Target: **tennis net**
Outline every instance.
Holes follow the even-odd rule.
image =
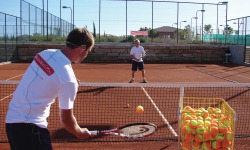
[[[250,122],[249,118],[250,114],[249,108],[250,104],[250,83],[174,83],[150,83],[146,84],[140,83],[131,84],[127,83],[101,83],[91,82],[93,83],[82,82],[79,87],[79,91],[74,106],[74,113],[80,126],[82,127],[86,127],[90,130],[103,129],[105,130],[121,126],[132,123],[143,122],[149,122],[157,125],[157,129],[156,133],[148,137],[139,139],[125,139],[120,137],[107,135],[90,139],[89,142],[98,142],[137,141],[178,141],[178,113],[179,108],[178,104],[180,97],[190,97],[223,98],[234,110],[237,116],[235,134],[235,146],[241,146],[250,141],[250,128],[248,128]],[[48,127],[50,131],[52,140],[54,142],[74,142],[81,141],[67,132],[61,125],[59,119],[59,113],[57,99],[51,107],[50,115],[48,119],[49,124]],[[8,142],[5,132],[5,126],[4,122],[7,109],[13,93],[19,82],[17,81],[0,81],[0,106],[1,110],[0,121],[0,142]],[[138,114],[134,111],[139,104],[144,107],[144,114]]]

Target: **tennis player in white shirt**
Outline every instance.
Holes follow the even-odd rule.
[[[66,130],[74,135],[78,138],[84,140],[88,139],[91,135],[91,134],[87,128],[81,128],[78,124],[73,112],[74,102],[78,88],[78,81],[75,76],[71,63],[80,63],[88,54],[91,50],[94,44],[94,39],[92,34],[85,28],[76,28],[70,32],[66,40],[66,46],[63,50],[57,49],[51,49],[45,50],[37,54],[23,76],[11,99],[7,113],[5,123],[6,121],[6,131],[11,150],[51,150],[52,148],[51,140],[49,132],[47,128],[47,118],[49,115],[50,107],[54,102],[56,97],[58,97],[59,106],[60,110],[59,114],[61,123]]]
[[[147,83],[147,82],[145,78],[145,71],[144,67],[143,56],[145,55],[145,51],[143,47],[141,46],[140,45],[140,40],[138,39],[135,40],[135,45],[131,48],[130,53],[130,55],[132,59],[132,78],[129,83],[134,83],[135,81],[135,72],[139,69],[141,71],[142,75],[142,83]]]

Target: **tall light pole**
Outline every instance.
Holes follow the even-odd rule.
[[[59,33],[60,31],[60,38],[62,35],[62,25],[61,12],[61,6],[62,8],[61,4],[61,0],[60,1],[60,28]]]
[[[72,29],[72,8],[67,6],[63,6],[61,7],[67,9],[68,7],[71,11],[71,31]]]
[[[221,2],[217,3],[217,25],[216,29],[217,27],[216,34],[217,34],[216,37],[219,33],[219,29],[218,20],[218,5],[222,5],[220,4],[225,5],[226,5],[226,27],[227,25],[227,6],[228,2],[226,1]],[[217,42],[217,37],[216,40]]]
[[[206,11],[203,9],[201,10],[197,10],[196,15],[196,19],[197,17],[196,22],[196,37],[197,35],[197,18],[198,20],[197,14],[199,11],[204,12]]]
[[[73,30],[75,25],[74,22],[74,8],[75,10],[74,4],[74,0],[73,1]]]
[[[226,36],[225,43],[227,43],[228,27],[227,20],[228,6],[228,2],[223,2],[224,5],[226,5]]]
[[[192,23],[192,19],[199,19],[196,17],[192,17],[191,20],[191,35],[193,40],[193,32]]]

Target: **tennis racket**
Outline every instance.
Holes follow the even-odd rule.
[[[156,130],[157,129],[156,125],[155,125],[151,123],[133,123],[135,124],[130,124],[117,128],[116,128],[109,130],[100,130],[90,131],[92,135],[92,136],[107,135],[111,135],[118,136],[126,138],[141,138],[146,137],[153,134]]]
[[[145,50],[144,53],[141,54],[141,58],[145,57],[146,55],[149,50]]]

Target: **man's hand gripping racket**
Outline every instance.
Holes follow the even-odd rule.
[[[142,58],[146,56],[146,53],[149,51],[147,50],[146,50],[142,53],[141,53],[139,58],[132,59],[135,61],[138,61]]]
[[[145,50],[144,53],[141,54],[140,58],[141,58],[145,57],[147,52],[149,51],[147,50]]]
[[[151,123],[133,123],[135,124],[130,124],[117,128],[109,130],[100,130],[90,131],[90,132],[92,136],[105,135],[113,135],[128,138],[142,138],[151,135],[155,132],[157,128],[156,125],[155,125]]]

